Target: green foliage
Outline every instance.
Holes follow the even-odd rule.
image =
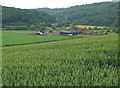
[[[54,32],[52,31],[54,30],[49,30],[50,33]]]
[[[102,33],[102,30],[98,30],[99,33]]]
[[[103,2],[99,3],[96,3],[84,5],[80,5],[79,7],[79,5],[70,7],[68,8],[52,9],[46,8],[42,8],[36,9],[36,10],[47,13],[57,18],[55,19],[58,21],[64,21],[68,20],[71,24],[89,25],[98,26],[110,26],[112,25],[117,27],[118,25],[118,14],[117,16],[118,12],[118,6],[117,8],[118,3],[114,2]]]
[[[107,31],[108,32],[110,32],[109,28]]]
[[[56,27],[55,26],[51,26],[52,29],[56,29]]]
[[[69,23],[70,25],[69,21],[61,21],[58,23],[58,27],[66,27],[70,26]]]
[[[110,34],[102,36],[95,36],[87,35],[86,38],[82,38],[70,40],[61,41],[57,42],[42,43],[38,44],[24,45],[19,46],[3,47],[2,52],[2,72],[3,86],[33,86],[118,86],[118,69],[119,69],[117,56],[118,58],[118,35],[115,33],[110,33]]]
[[[71,28],[76,30],[80,28],[74,25],[72,25]]]
[[[98,29],[97,25],[94,29],[94,30],[98,30]]]
[[[40,30],[44,31],[46,28],[45,26],[40,26]]]
[[[120,33],[120,29],[116,29],[115,33],[116,31],[116,33]]]
[[[32,30],[36,30],[38,28],[34,25],[30,25],[30,29]]]
[[[28,26],[24,26],[20,25],[22,26],[6,26],[3,28],[1,29],[4,30],[28,30],[30,28]]]
[[[110,29],[112,32],[115,32],[117,28],[113,26],[111,26]]]
[[[89,27],[89,31],[90,30],[93,28]]]
[[[33,10],[25,9],[21,9],[10,7],[2,7],[2,16],[3,28],[7,29],[7,26],[31,26],[32,24],[32,29],[31,27],[32,31],[34,29],[35,31],[35,27],[33,27],[33,25],[37,27],[38,29],[40,25],[41,26],[50,26],[50,24],[56,22],[55,18],[51,16],[46,13],[41,12]],[[20,30],[22,30],[21,27]],[[25,30],[24,27],[23,30]],[[9,30],[11,30],[10,28]]]

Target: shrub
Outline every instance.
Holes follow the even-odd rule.
[[[28,26],[16,26],[15,25],[14,30],[28,30]]]
[[[107,31],[108,32],[110,32],[109,28]]]
[[[120,30],[118,29],[114,32],[119,33],[120,33]]]

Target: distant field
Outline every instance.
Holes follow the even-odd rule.
[[[102,29],[106,27],[98,26],[93,26],[81,25],[76,25],[77,27],[84,28],[86,27],[88,29],[90,26],[93,30],[95,27],[100,28]],[[66,27],[68,29],[71,27]],[[108,28],[107,26],[106,28]]]
[[[48,36],[44,35],[31,35],[35,32],[32,32],[28,31],[30,32],[24,31],[11,31],[13,32],[9,31],[7,32],[2,32],[2,46],[10,45],[23,44],[30,43],[43,42],[57,40],[61,40],[68,39],[77,38],[81,36],[68,36],[54,35],[46,35]]]
[[[82,28],[86,28],[84,27],[89,28],[89,27],[93,28],[97,27],[98,28],[103,28],[101,29],[105,28],[101,26],[92,26],[80,25],[75,25]],[[108,27],[107,26],[107,28],[108,28]]]

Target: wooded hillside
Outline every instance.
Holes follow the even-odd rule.
[[[55,18],[51,16],[46,13],[41,12],[33,10],[23,9],[16,8],[10,7],[2,7],[2,17],[3,27],[10,26],[8,25],[13,26],[28,26],[26,27],[34,26],[38,27],[38,28],[42,26],[47,26],[52,25],[50,24],[56,22]]]
[[[103,26],[117,26],[118,24],[118,11],[117,13],[118,5],[117,7],[118,3],[116,2],[100,2],[102,3],[97,3],[84,5],[80,5],[74,6],[67,8],[52,9],[46,8],[40,8],[36,9],[36,10],[47,13],[57,18],[55,19],[58,21],[68,21],[72,24],[88,25]]]

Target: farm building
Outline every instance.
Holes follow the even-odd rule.
[[[43,33],[41,32],[37,32],[34,34],[39,35],[43,35]]]
[[[87,29],[77,29],[78,32],[81,32],[81,34],[92,34],[92,32]]]
[[[73,30],[65,31],[61,32],[62,35],[67,34],[65,35],[70,34],[74,35],[81,34],[86,34],[99,35],[99,33],[97,32],[91,32],[90,30],[86,29],[76,29],[78,30]]]
[[[99,35],[99,33],[97,32],[92,32],[92,35]]]
[[[56,23],[50,24],[53,26],[57,27],[58,25],[57,21]]]
[[[74,29],[69,29],[68,31],[74,32],[75,31],[76,33],[76,30]]]
[[[59,35],[56,33],[49,33],[46,35]]]
[[[74,35],[81,34],[79,32],[75,31],[63,31],[58,34],[63,35]]]
[[[54,30],[54,29],[50,27],[46,27],[47,30]]]

